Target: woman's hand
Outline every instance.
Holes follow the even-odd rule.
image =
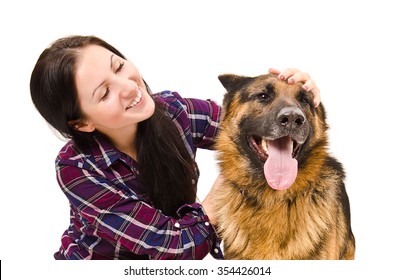
[[[311,78],[309,74],[301,71],[295,68],[289,68],[285,69],[282,71],[272,68],[268,70],[270,74],[273,74],[278,75],[278,78],[282,80],[287,80],[289,84],[293,84],[297,82],[302,82],[303,84],[303,89],[307,91],[311,91],[313,93],[314,97],[314,104],[316,108],[319,104],[321,100],[320,95],[320,91],[313,80]]]
[[[215,211],[214,207],[213,202],[215,199],[215,193],[218,188],[220,188],[220,187],[223,182],[223,177],[219,174],[214,183],[213,186],[205,198],[202,203],[201,203],[210,221],[213,225],[216,224],[216,218]]]

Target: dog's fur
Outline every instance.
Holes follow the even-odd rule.
[[[327,127],[324,105],[314,106],[312,94],[303,90],[300,84],[290,85],[285,81],[281,81],[274,75],[264,75],[256,77],[246,77],[227,74],[218,77],[227,91],[223,103],[223,115],[220,125],[220,130],[216,143],[220,170],[225,181],[216,194],[217,198],[215,207],[218,214],[218,230],[223,240],[225,259],[354,259],[355,241],[351,227],[349,202],[344,183],[345,174],[342,165],[327,152]],[[295,181],[288,186],[269,186],[264,173],[264,167],[267,155],[262,151],[261,139],[272,140],[277,138],[288,139],[295,141],[294,156],[298,163],[298,171]],[[295,147],[301,143],[300,149]]]

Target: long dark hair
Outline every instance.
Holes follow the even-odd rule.
[[[184,143],[176,126],[163,109],[161,103],[156,101],[156,108],[152,117],[138,124],[137,140],[138,162],[140,169],[140,177],[146,186],[151,199],[155,207],[159,209],[164,213],[171,216],[176,216],[176,212],[181,205],[195,202],[196,192],[194,181],[196,175],[195,164]],[[83,114],[79,104],[75,81],[75,71],[79,50],[90,45],[97,45],[105,48],[122,58],[126,59],[118,50],[98,37],[92,36],[71,36],[57,40],[40,55],[31,75],[30,86],[31,97],[35,106],[44,119],[65,138],[72,139],[77,146],[84,147],[93,141],[94,135],[100,133],[96,131],[89,133],[79,131],[70,126],[69,121],[83,119]],[[145,82],[147,90],[151,93],[147,84]]]

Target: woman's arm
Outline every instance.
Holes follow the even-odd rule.
[[[185,205],[178,210],[180,218],[176,219],[165,215],[138,197],[136,193],[117,186],[111,181],[93,171],[79,168],[74,166],[63,166],[58,167],[58,180],[63,191],[78,214],[83,218],[77,222],[84,225],[78,228],[84,234],[94,234],[115,244],[119,244],[123,247],[138,255],[149,255],[151,259],[201,259],[218,246],[218,239],[208,217],[199,203]]]
[[[214,201],[216,198],[215,192],[218,190],[223,182],[223,177],[219,174],[214,183],[213,186],[205,198],[202,203],[201,203],[211,222],[214,226],[216,223],[216,212],[214,209],[213,204],[214,206]]]
[[[185,98],[180,101],[185,104],[187,108],[188,117],[190,124],[190,128],[193,140],[194,145],[198,148],[211,149],[213,148],[214,141],[213,141],[218,132],[218,128],[221,114],[221,107],[214,101],[209,99],[207,100],[203,100],[192,98]]]

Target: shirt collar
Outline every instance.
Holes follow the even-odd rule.
[[[115,148],[111,142],[105,137],[101,135],[95,135],[94,138],[95,142],[92,144],[91,149],[91,153],[94,158],[96,164],[98,168],[102,168],[104,169],[108,167],[121,157],[121,154],[119,150]]]

